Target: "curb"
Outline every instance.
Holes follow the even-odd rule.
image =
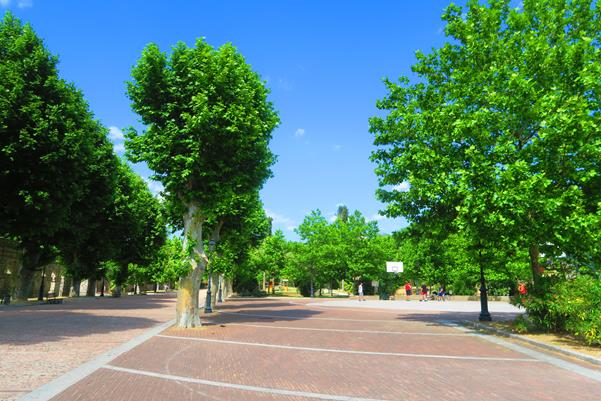
[[[553,351],[601,366],[601,359],[593,356],[563,348],[555,345],[549,344],[535,340],[516,334],[475,322],[466,321],[462,321],[461,324],[478,329],[482,329],[482,330],[530,344],[531,345],[548,350]]]
[[[175,323],[175,319],[155,325],[143,333],[113,348],[85,363],[44,384],[30,392],[17,399],[17,401],[47,401],[54,397],[104,366],[120,355],[127,352],[168,328]]]

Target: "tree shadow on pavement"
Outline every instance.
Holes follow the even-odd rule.
[[[396,318],[398,320],[421,322],[427,325],[438,326],[443,326],[448,325],[449,322],[478,321],[479,317],[479,312],[445,312],[423,313],[408,313],[399,314]],[[518,312],[496,312],[491,314],[493,321],[506,321],[515,319],[518,316],[522,314]]]
[[[77,342],[97,341],[93,337],[88,340],[86,337],[98,334],[117,333],[125,330],[138,329],[148,329],[162,322],[162,321],[148,318],[131,316],[99,316],[83,312],[63,311],[59,313],[47,313],[43,311],[32,311],[26,315],[0,316],[0,344],[21,345],[29,345],[46,342],[58,342],[70,339],[77,339]],[[121,340],[115,339],[116,343]]]

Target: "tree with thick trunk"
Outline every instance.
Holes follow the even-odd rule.
[[[181,42],[175,45],[168,56],[154,44],[147,45],[132,72],[132,81],[128,83],[128,93],[133,107],[147,127],[141,135],[131,128],[128,132],[126,146],[128,157],[134,162],[145,161],[155,173],[153,178],[165,185],[163,194],[173,226],[184,229],[184,250],[188,260],[188,271],[179,278],[176,325],[185,328],[199,326],[198,293],[200,280],[209,262],[207,247],[218,223],[239,205],[238,199],[258,190],[269,176],[274,157],[268,147],[272,131],[280,121],[267,97],[268,91],[259,77],[230,43],[216,50],[200,38],[192,49]]]

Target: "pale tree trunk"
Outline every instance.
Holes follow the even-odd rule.
[[[211,309],[215,309],[217,297],[218,297],[219,283],[219,274],[215,273],[212,273],[211,284],[211,290],[212,294],[211,303]]]
[[[233,286],[232,279],[228,278],[225,278],[224,281],[224,292],[223,296],[224,302],[233,292]]]
[[[183,248],[187,252],[190,265],[190,271],[188,275],[179,279],[179,287],[177,295],[176,314],[176,326],[182,328],[189,328],[201,326],[199,315],[199,291],[200,279],[208,261],[204,248],[202,237],[202,231],[204,219],[196,205],[192,204],[188,204],[188,208],[184,216],[184,235]]]

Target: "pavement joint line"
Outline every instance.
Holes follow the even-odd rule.
[[[221,314],[229,314],[246,316],[257,317],[263,317],[275,319],[301,320],[315,320],[338,321],[344,321],[367,322],[379,322],[394,323],[394,320],[388,320],[366,319],[356,319],[334,318],[305,317],[301,316],[297,317],[281,315],[274,315],[258,314],[235,312],[228,312],[220,311]]]
[[[139,345],[161,332],[170,327],[175,323],[174,319],[167,322],[156,325],[142,334],[133,338],[126,342],[73,369],[68,372],[41,386],[29,393],[21,397],[16,401],[43,401],[48,400],[59,394],[68,388],[91,374],[117,357]]]
[[[238,323],[229,323],[213,322],[210,323],[218,324],[222,324],[226,326],[240,326],[249,327],[272,328],[276,329],[299,330],[313,331],[336,332],[354,333],[377,334],[407,335],[434,336],[462,336],[464,337],[468,334],[462,333],[439,333],[417,332],[404,332],[384,331],[362,330],[356,330],[350,329],[348,330],[340,329],[310,328],[298,327],[274,326],[265,324],[265,325]]]
[[[465,327],[458,323],[449,321],[441,321],[441,323],[465,332],[472,336],[474,336],[484,340],[527,355],[541,362],[544,362],[594,380],[601,382],[601,371],[592,370],[547,354],[524,347],[504,340],[494,335],[478,333],[471,329]]]
[[[192,378],[183,376],[170,375],[140,370],[126,368],[109,365],[105,365],[101,368],[127,373],[180,382],[192,383],[239,390],[263,393],[292,396],[326,400],[345,401],[386,401],[388,400],[363,398],[359,397],[335,395],[289,390],[238,384],[201,379]]]
[[[243,345],[270,348],[275,348],[305,351],[339,353],[364,355],[387,356],[393,356],[436,359],[469,360],[486,361],[530,362],[538,363],[538,359],[524,358],[513,358],[491,357],[469,356],[440,355],[432,354],[395,353],[391,352],[363,351],[359,351],[340,349],[306,347],[260,343],[225,340],[209,339],[194,337],[188,337],[165,335],[158,335],[155,337],[188,341],[205,342],[236,345]]]

